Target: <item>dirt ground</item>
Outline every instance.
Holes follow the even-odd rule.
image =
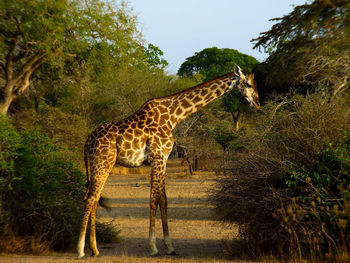
[[[167,256],[165,247],[162,241],[162,230],[159,210],[157,214],[156,231],[157,245],[161,255],[154,258],[148,257],[149,250],[148,241],[149,211],[149,176],[143,175],[111,175],[108,180],[104,189],[104,196],[110,198],[113,207],[111,213],[99,208],[98,217],[101,221],[113,222],[121,232],[122,243],[113,244],[98,244],[101,256],[97,258],[88,257],[83,262],[145,262],[232,262],[225,251],[225,243],[233,236],[237,234],[237,229],[227,227],[213,220],[212,208],[206,201],[208,189],[214,184],[214,177],[210,175],[196,175],[189,178],[180,178],[174,175],[167,179],[166,185],[168,200],[168,219],[170,232],[177,255],[173,256]],[[57,254],[49,256],[26,256],[20,255],[0,256],[0,262],[77,262],[76,255],[72,254]],[[85,254],[90,255],[88,247]]]

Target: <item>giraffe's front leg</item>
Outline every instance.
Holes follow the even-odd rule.
[[[167,253],[169,255],[176,255],[176,253],[172,245],[172,243],[170,237],[168,228],[167,215],[167,199],[165,189],[165,183],[164,181],[164,186],[161,193],[160,200],[160,204],[159,202],[160,208],[162,221],[163,233],[164,238],[164,242],[168,250]]]
[[[151,256],[156,256],[159,254],[158,250],[156,246],[155,225],[156,215],[157,208],[160,201],[161,193],[164,187],[164,183],[165,169],[166,159],[160,158],[154,158],[152,155],[152,167],[151,178],[150,201],[150,216],[149,239],[149,243],[151,250]]]
[[[157,199],[157,189],[151,185],[150,202],[150,217],[149,236],[149,243],[151,250],[150,256],[155,256],[159,255],[158,249],[157,249],[156,245],[155,226],[156,213],[158,204]]]

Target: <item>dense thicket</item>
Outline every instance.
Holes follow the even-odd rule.
[[[255,123],[240,139],[245,150],[235,154],[231,164],[231,169],[226,176],[219,178],[211,196],[211,201],[215,206],[217,216],[226,222],[237,223],[239,227],[239,232],[248,249],[247,253],[262,254],[272,254],[284,257],[307,257],[322,258],[344,252],[349,249],[350,235],[349,207],[350,195],[350,147],[349,140],[350,120],[348,115],[349,103],[349,96],[332,100],[321,94],[314,94],[304,97],[298,96],[265,105],[262,114],[253,119]]]
[[[83,207],[82,198],[84,191],[85,176],[74,164],[71,158],[67,157],[66,151],[52,144],[48,137],[38,130],[31,130],[18,132],[7,118],[1,115],[0,120],[1,169],[0,173],[1,207],[1,227],[0,250],[7,249],[13,251],[31,250],[29,243],[14,241],[12,236],[31,237],[31,241],[35,240],[45,243],[50,247],[61,249],[69,249],[74,245],[80,225],[80,215]]]

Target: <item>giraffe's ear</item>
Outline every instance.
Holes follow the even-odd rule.
[[[241,68],[237,65],[235,63],[233,71],[234,71],[234,72],[237,76],[241,76],[242,74]]]

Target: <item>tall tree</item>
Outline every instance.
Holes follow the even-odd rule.
[[[348,88],[350,83],[349,75],[350,69],[350,2],[347,0],[316,0],[309,1],[303,5],[296,6],[292,12],[280,18],[271,19],[278,22],[268,31],[261,33],[259,37],[252,40],[255,44],[254,48],[262,48],[271,54],[266,62],[266,69],[265,83],[275,89],[282,91],[288,90],[291,86],[298,87],[305,90],[311,87],[320,86],[331,89],[334,95]]]
[[[33,75],[43,63],[49,61],[53,64],[58,65],[68,58],[78,58],[89,52],[98,45],[103,46],[108,44],[110,55],[118,58],[125,63],[134,63],[131,54],[144,51],[138,40],[139,36],[136,27],[136,20],[124,2],[117,6],[103,0],[72,1],[68,0],[0,0],[0,113],[6,114],[12,102],[27,90]]]
[[[192,76],[198,73],[204,76],[204,81],[212,79],[216,77],[232,71],[235,64],[239,65],[242,68],[250,71],[259,63],[254,57],[241,53],[234,49],[224,48],[220,49],[216,47],[206,48],[192,56],[187,58],[186,60],[180,67],[177,74],[180,76]]]

